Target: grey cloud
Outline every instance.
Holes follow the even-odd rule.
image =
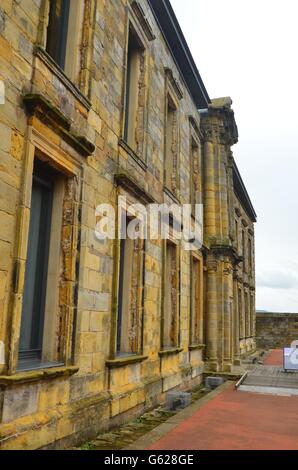
[[[272,288],[281,289],[289,289],[298,288],[298,277],[296,273],[291,272],[287,272],[280,270],[272,271],[268,271],[258,272],[257,275],[257,286],[260,287]]]

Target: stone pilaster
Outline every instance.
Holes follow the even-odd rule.
[[[239,326],[239,314],[238,293],[238,282],[235,278],[233,281],[233,344],[233,359],[234,365],[240,365],[240,347]]]
[[[218,309],[217,286],[217,263],[216,259],[210,258],[207,263],[207,296],[206,319],[207,324],[206,327],[206,335],[207,339],[206,343],[206,349],[207,369],[217,371],[218,369]]]

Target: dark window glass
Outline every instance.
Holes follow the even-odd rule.
[[[69,16],[70,4],[70,0],[50,0],[50,5],[49,20],[47,32],[47,37],[46,50],[60,67],[64,70],[66,52]]]
[[[129,32],[128,44],[127,59],[126,91],[125,123],[124,130],[124,138],[129,145],[135,150],[135,132],[137,117],[139,87],[140,73],[140,58],[142,53],[142,49],[136,33],[130,27]]]
[[[122,348],[121,347],[122,323],[122,315],[123,299],[124,277],[125,252],[125,247],[126,241],[125,239],[121,239],[120,244],[120,262],[119,283],[119,287],[118,310],[117,333],[117,353],[120,353]]]
[[[26,359],[41,359],[44,322],[45,298],[46,294],[47,272],[49,252],[49,241],[50,237],[53,188],[52,180],[47,177],[43,167],[36,163],[34,169],[32,191],[29,232],[23,301],[20,341],[20,349],[19,356],[20,360]]]

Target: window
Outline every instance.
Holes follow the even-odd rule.
[[[49,272],[54,270],[54,260],[49,256],[51,249],[56,241],[55,231],[52,230],[54,224],[58,231],[58,241],[61,236],[61,220],[62,216],[61,205],[57,198],[57,181],[60,177],[47,166],[36,159],[34,167],[31,202],[29,231],[23,300],[19,352],[19,358],[18,369],[24,369],[42,367],[50,363],[49,359],[53,359],[48,353],[49,344],[48,329],[44,325],[49,322],[46,313],[49,304],[47,298],[47,287],[51,276]],[[60,206],[60,216],[57,220],[53,214],[57,212],[57,201]],[[51,291],[51,302],[55,297],[55,291]],[[57,310],[55,305],[52,310]]]
[[[144,281],[143,277],[144,271],[144,240],[133,240],[127,237],[120,240],[120,261],[119,280],[118,303],[117,332],[117,355],[128,355],[140,353],[141,343],[141,339],[140,335],[142,319],[143,303],[143,295]],[[129,223],[132,219],[123,214],[122,221],[122,230],[125,229],[125,234],[127,234],[127,228]]]
[[[42,352],[42,344],[44,321],[45,302],[48,260],[49,256],[49,239],[51,220],[51,215],[53,196],[53,182],[49,179],[37,168],[35,168],[33,178],[30,222],[27,260],[26,264],[25,283],[23,301],[23,309],[21,326],[20,347],[20,359],[30,358],[40,360]]]
[[[245,236],[245,232],[246,231],[242,230],[242,248],[243,264],[243,268],[245,272],[246,269],[246,253]]]
[[[253,270],[252,261],[252,242],[250,238],[248,240],[248,260],[249,272],[251,275]]]
[[[177,115],[177,108],[173,100],[168,93],[167,100],[166,118],[165,155],[165,185],[171,192],[176,192],[177,188],[177,167],[178,145]]]
[[[78,81],[78,77],[80,65],[80,49],[82,36],[84,1],[80,0],[70,1],[72,0],[50,0],[48,25],[46,39],[46,51],[73,81]]]
[[[70,9],[70,0],[50,0],[50,6],[48,27],[47,34],[46,50],[60,67],[64,69],[65,64],[67,43],[68,29]]]
[[[242,303],[242,290],[240,289],[238,289],[238,305],[239,323],[239,335],[240,339],[243,339],[245,336],[245,321]]]
[[[190,340],[192,345],[200,344],[202,341],[201,335],[202,327],[202,278],[201,261],[193,256],[192,261],[191,288],[191,336]]]
[[[191,202],[193,209],[195,205],[195,204],[199,204],[200,202],[198,195],[198,191],[200,190],[200,184],[199,177],[200,179],[199,168],[199,145],[196,140],[192,137],[191,140],[191,153],[190,157],[191,161],[190,169],[191,189],[190,187],[191,195]]]
[[[255,336],[255,320],[256,322],[255,315],[255,306],[254,295],[255,294],[251,293],[250,300],[250,321],[251,335],[252,337]]]
[[[171,242],[167,240],[166,247],[164,282],[163,326],[162,347],[163,349],[172,348],[178,345],[178,300],[179,278],[177,252],[177,246]]]
[[[144,74],[145,70],[144,57],[144,48],[139,38],[130,24],[128,40],[127,61],[126,89],[125,112],[124,139],[131,149],[139,155],[141,156],[143,151],[144,123],[144,103],[145,93]]]
[[[247,292],[245,292],[245,330],[245,336],[247,339],[250,335],[250,309],[249,300],[249,296]]]
[[[239,220],[235,219],[235,245],[238,250],[238,221]]]

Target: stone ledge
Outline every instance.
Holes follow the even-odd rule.
[[[183,351],[183,348],[170,348],[168,349],[162,350],[158,353],[160,357],[169,356],[167,355],[177,354]]]
[[[88,111],[91,109],[91,102],[69,78],[59,66],[52,58],[43,48],[38,46],[35,51],[35,55],[40,59],[63,84],[73,95]]]
[[[120,147],[124,149],[128,154],[131,158],[132,157],[135,162],[140,166],[142,170],[146,171],[148,168],[148,166],[146,162],[134,151],[124,139],[120,138],[118,143]]]
[[[28,383],[35,382],[42,380],[50,379],[54,379],[58,377],[68,377],[78,372],[79,367],[75,366],[64,366],[62,367],[56,367],[27,372],[18,373],[10,376],[0,376],[0,385],[5,386],[15,385]]]
[[[189,351],[200,350],[205,349],[206,345],[204,344],[193,344],[195,345],[191,345],[188,347]]]
[[[114,179],[116,186],[120,186],[128,190],[129,191],[138,198],[146,203],[154,203],[155,201],[153,197],[142,187],[136,182],[134,178],[124,172],[121,172],[114,175]]]
[[[61,111],[48,100],[39,94],[28,94],[23,97],[23,102],[28,115],[37,117],[40,120],[47,125],[49,125],[66,141],[82,155],[86,157],[94,153],[95,147],[93,143],[88,140],[85,136],[79,135],[71,129],[71,122]]]
[[[164,186],[163,190],[166,195],[175,203],[179,205],[180,205],[180,200],[178,196],[174,194],[171,190],[164,185]]]
[[[111,369],[113,368],[117,368],[128,365],[137,363],[142,362],[148,359],[148,356],[142,355],[133,355],[131,356],[124,357],[120,357],[110,360],[106,360],[106,366]]]
[[[203,378],[206,378],[207,376],[218,377],[222,377],[227,380],[232,381],[237,381],[242,377],[243,373],[244,372],[238,372],[240,373],[234,372],[215,371],[209,370],[204,370],[203,374]]]

